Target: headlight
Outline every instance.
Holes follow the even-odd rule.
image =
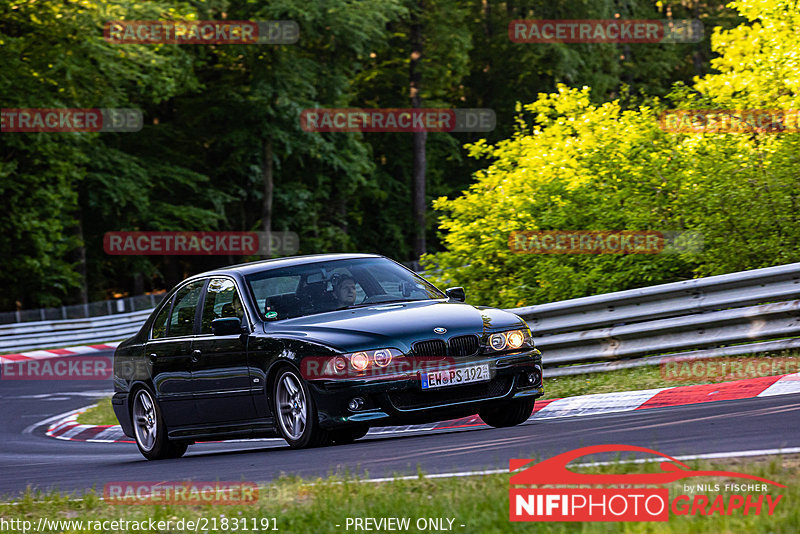
[[[386,349],[382,349],[374,351],[372,358],[373,362],[380,367],[387,367],[392,360],[392,355],[390,351]]]
[[[507,344],[509,348],[514,349],[518,349],[523,345],[524,341],[524,334],[520,331],[511,331],[507,336]]]
[[[408,365],[401,351],[393,348],[387,348],[342,354],[334,356],[314,357],[307,357],[303,361],[301,370],[305,379],[359,378],[387,376],[393,373],[401,373],[408,372]]]
[[[347,362],[345,358],[341,357],[336,357],[333,363],[334,369],[337,373],[338,374],[343,372],[346,368]]]
[[[506,346],[506,335],[503,333],[495,333],[490,336],[490,344],[493,349],[497,351],[503,350]]]
[[[491,334],[489,338],[489,348],[494,351],[515,350],[527,347],[533,347],[532,337],[528,328],[521,330],[515,330]]]
[[[350,362],[354,369],[358,371],[362,371],[366,369],[369,364],[369,357],[366,352],[358,352],[351,355]]]

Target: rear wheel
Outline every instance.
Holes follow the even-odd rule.
[[[535,403],[535,399],[523,399],[514,399],[507,404],[479,410],[479,415],[486,424],[496,428],[515,426],[525,422],[531,416]]]
[[[188,442],[182,441],[170,441],[167,436],[167,431],[160,408],[153,395],[146,389],[142,388],[137,390],[134,394],[132,406],[132,418],[136,443],[142,455],[149,460],[154,460],[181,457],[187,450]]]
[[[356,427],[329,431],[331,441],[336,445],[347,444],[351,443],[358,439],[363,437],[367,434],[369,427],[365,426],[363,427]]]
[[[315,404],[305,383],[293,369],[286,368],[279,371],[273,385],[274,412],[278,423],[278,430],[285,441],[293,448],[301,448],[325,445],[330,442],[330,434],[319,426]]]

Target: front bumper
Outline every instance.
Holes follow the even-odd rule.
[[[528,349],[524,351],[499,355],[481,355],[459,359],[447,367],[452,370],[483,364],[489,364],[491,380],[422,390],[419,372],[411,372],[383,380],[379,378],[359,379],[355,378],[310,380],[309,387],[317,405],[320,424],[323,428],[329,428],[360,425],[381,426],[393,424],[416,424],[466,416],[477,413],[483,407],[505,403],[516,398],[537,398],[543,395],[541,352],[537,349]],[[353,399],[363,399],[363,407],[352,410],[349,405]],[[535,379],[532,383],[528,378],[532,373]]]

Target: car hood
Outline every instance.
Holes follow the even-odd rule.
[[[345,352],[392,347],[407,352],[414,341],[434,339],[448,339],[455,336],[470,334],[484,335],[484,333],[524,326],[524,321],[515,314],[494,308],[470,305],[465,303],[436,301],[419,301],[413,302],[378,304],[368,307],[342,310],[264,324],[265,333],[276,336],[299,338],[333,347]],[[442,334],[435,333],[433,328],[443,328],[447,331]]]

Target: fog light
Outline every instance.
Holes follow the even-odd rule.
[[[346,361],[344,358],[340,357],[336,357],[334,360],[334,368],[337,374],[341,374],[345,369],[346,365]]]
[[[359,397],[350,400],[348,406],[349,410],[354,411],[356,411],[360,409],[364,406],[364,399]]]
[[[538,383],[540,383],[542,377],[541,370],[538,366],[532,370],[524,372],[524,378],[530,386]]]

